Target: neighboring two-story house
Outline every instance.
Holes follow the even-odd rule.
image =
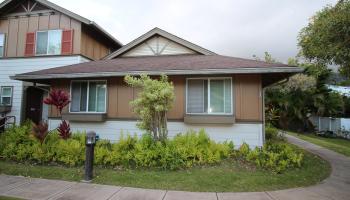
[[[47,94],[49,87],[41,84],[36,84],[14,80],[8,78],[16,74],[45,69],[101,59],[110,53],[120,48],[122,44],[95,23],[87,19],[45,0],[5,0],[0,5],[0,116],[7,116],[10,121],[22,122],[26,119],[30,119],[34,122],[39,122],[48,118],[48,107],[42,104],[42,100]]]

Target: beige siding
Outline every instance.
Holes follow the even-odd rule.
[[[93,37],[85,31],[81,31],[81,44],[80,48],[81,50],[81,54],[89,58],[94,60],[98,60],[104,57],[108,54],[108,47],[104,44],[103,43],[98,41],[98,38],[95,38]]]
[[[235,109],[234,110],[236,121],[257,122],[262,122],[262,114],[261,77],[260,75],[235,75],[233,78],[233,92],[234,96],[233,100]],[[132,110],[129,102],[136,98],[140,89],[127,86],[124,82],[122,77],[107,78],[108,89],[107,112],[107,118],[130,119],[136,117]],[[184,119],[185,111],[185,98],[186,78],[183,76],[175,76],[170,78],[174,85],[175,99],[173,107],[168,114],[168,118],[172,120],[178,120],[182,121]],[[63,81],[55,81],[53,84],[54,88],[63,88],[69,91],[70,85],[70,81],[65,80]],[[54,109],[51,109],[51,117],[57,116]]]
[[[262,96],[261,75],[237,75],[234,82],[235,92],[235,99],[236,119],[239,121],[262,121]]]
[[[48,30],[49,28],[49,21],[50,17],[47,15],[43,16],[39,16],[39,30]]]
[[[9,57],[16,56],[17,54],[18,36],[18,31],[19,19],[10,19],[9,24],[8,36],[7,43],[8,41],[7,50],[7,54],[5,54]],[[6,52],[6,49],[5,50]]]
[[[181,76],[177,76],[179,77],[174,77],[169,80],[172,81],[174,85],[175,100],[173,106],[173,108],[169,111],[168,116],[169,119],[182,119],[184,118],[185,100],[185,90],[186,84],[185,77]]]
[[[38,30],[39,24],[39,17],[37,16],[30,16],[29,19],[28,32],[33,32]]]
[[[20,21],[19,22],[18,39],[17,54],[18,55],[24,55],[25,51],[25,47],[26,33],[28,32],[28,28],[29,18],[19,18]]]
[[[49,24],[49,29],[56,29],[60,28],[60,15],[58,14],[56,15],[50,15]]]

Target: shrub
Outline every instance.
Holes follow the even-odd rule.
[[[80,142],[79,140],[69,139],[65,140],[59,140],[55,148],[56,148],[56,152],[55,161],[69,166],[73,166],[82,165],[84,161],[85,155],[85,144]]]
[[[271,142],[267,142],[263,148],[255,148],[254,150],[250,150],[246,146],[248,145],[243,144],[239,150],[238,154],[240,158],[244,159],[252,163],[261,168],[270,170],[276,173],[281,173],[290,168],[300,168],[303,160],[303,153],[297,151],[289,145],[283,143]]]
[[[267,141],[278,140],[284,141],[285,139],[284,135],[279,133],[279,129],[275,128],[273,125],[269,124],[265,126],[265,138]]]
[[[107,140],[102,140],[98,141],[95,147],[95,164],[104,166],[130,168],[152,168],[169,169],[174,170],[188,168],[198,165],[208,165],[217,163],[230,156],[233,150],[233,144],[225,142],[223,143],[217,143],[210,139],[203,129],[198,132],[192,131],[182,134],[178,134],[172,140],[159,141],[155,141],[151,135],[145,134],[141,137],[126,135],[122,134],[118,142],[112,144]],[[17,161],[28,161],[43,164],[52,162],[69,166],[75,166],[84,164],[85,152],[85,134],[76,133],[66,140],[61,139],[57,131],[50,132],[42,144],[31,135],[31,129],[30,125],[19,127],[14,127],[1,136],[0,141],[1,145],[0,150],[0,157]]]

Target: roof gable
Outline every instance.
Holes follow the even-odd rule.
[[[173,41],[168,39],[161,36],[156,35],[146,40],[142,43],[135,47],[131,49],[130,49],[121,55],[121,57],[126,57],[145,56],[149,56],[168,55],[191,54],[198,54],[197,52],[193,51],[193,50]]]
[[[105,59],[113,59],[119,57],[149,56],[172,55],[194,54],[205,55],[216,55],[216,54],[206,49],[192,43],[176,36],[158,28],[155,28],[141,36],[124,46],[118,50],[105,57]]]
[[[50,8],[42,4],[41,4],[34,0],[27,0],[25,1],[21,1],[13,2],[13,4],[10,8],[5,10],[2,12],[2,16],[16,16],[22,14],[27,14],[25,15],[37,13],[41,11],[52,11],[54,10]]]

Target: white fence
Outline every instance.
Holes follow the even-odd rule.
[[[343,137],[349,139],[350,139],[350,118],[339,118],[323,117],[314,116],[310,117],[310,119],[313,124],[318,132],[323,132],[330,131],[341,137]]]

